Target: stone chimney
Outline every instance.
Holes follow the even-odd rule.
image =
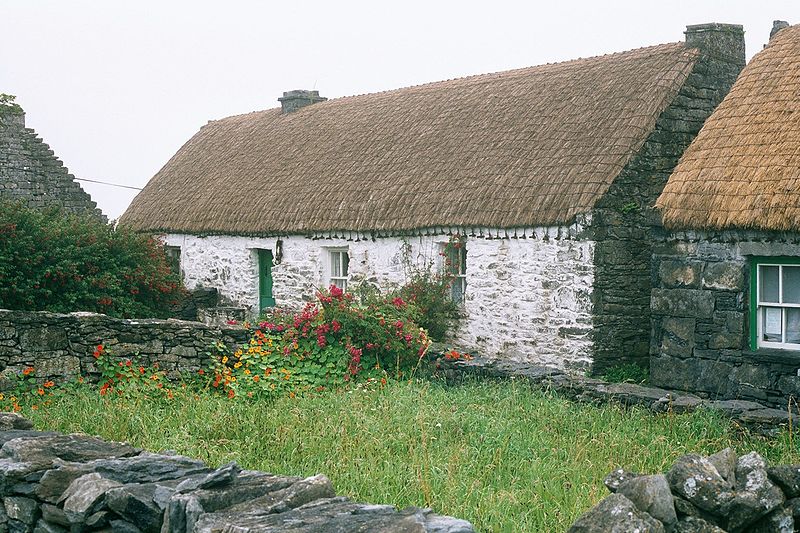
[[[731,24],[707,23],[708,24],[689,25],[685,32],[687,45],[701,50],[704,55],[712,59],[724,61],[738,65],[743,68],[745,64],[745,47],[743,26]]]
[[[319,92],[315,90],[311,91],[307,90],[291,90],[293,91],[284,92],[282,97],[277,99],[281,102],[282,112],[284,114],[292,112],[303,107],[328,100],[327,98],[319,96]]]
[[[769,37],[770,41],[774,36],[774,35],[784,28],[789,27],[789,22],[780,20],[774,20],[772,28]]]

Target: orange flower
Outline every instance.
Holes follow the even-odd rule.
[[[51,380],[47,380],[43,385],[43,387],[48,388],[54,387],[55,383]]]
[[[35,369],[33,366],[29,366],[25,368],[22,373],[24,376],[28,376],[29,375],[35,371]]]
[[[235,392],[233,389],[229,389],[227,395],[229,399],[231,399],[235,397]]]
[[[260,380],[260,376],[258,375],[254,375],[253,377],[253,381],[255,382],[259,382]]]
[[[142,365],[141,367],[140,365],[139,370],[140,375],[143,375],[145,373],[145,369]]]
[[[199,369],[197,373],[201,376],[205,374],[205,371],[203,369]]]
[[[40,396],[45,394],[45,390],[43,388],[39,388],[38,387],[37,392]]]
[[[38,405],[35,405],[35,404],[31,406],[31,409],[34,410],[38,410]]]

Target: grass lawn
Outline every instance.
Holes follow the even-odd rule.
[[[330,477],[338,493],[369,502],[433,507],[434,511],[470,520],[479,531],[565,531],[578,516],[607,494],[601,479],[616,467],[651,473],[664,471],[678,455],[691,452],[712,453],[731,445],[741,454],[755,449],[773,463],[800,463],[798,448],[786,434],[774,441],[734,433],[727,420],[706,412],[684,415],[651,415],[635,409],[579,405],[516,383],[475,382],[453,387],[421,380],[410,383],[390,383],[384,388],[324,393],[318,396],[256,401],[227,400],[215,394],[182,392],[171,401],[126,400],[99,396],[96,390],[86,387],[56,396],[50,406],[33,410],[23,405],[23,411],[39,429],[92,433],[108,439],[127,441],[152,451],[170,449],[217,464],[235,460],[244,467],[283,474],[305,476],[323,473]]]

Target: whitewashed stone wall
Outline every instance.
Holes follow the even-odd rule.
[[[586,370],[591,362],[592,344],[591,333],[594,241],[580,240],[564,227],[527,231],[527,238],[499,238],[467,237],[467,290],[464,306],[465,317],[449,342],[465,351],[472,350],[487,356],[542,363],[568,369]],[[397,287],[406,280],[406,257],[419,266],[441,267],[441,252],[448,239],[447,235],[355,240],[292,236],[282,238],[282,259],[273,268],[273,293],[279,307],[296,308],[313,297],[315,290],[327,281],[328,248],[347,248],[350,256],[349,275],[351,282],[367,281],[383,288]],[[173,235],[165,236],[166,244],[181,247],[181,263],[188,288],[216,287],[223,298],[254,313],[258,304],[257,249],[277,250],[277,238]]]

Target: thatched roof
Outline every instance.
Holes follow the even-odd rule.
[[[662,210],[663,224],[670,229],[727,229],[800,230],[800,26],[792,26],[779,31],[764,50],[755,55],[745,68],[727,96],[707,121],[676,167],[657,203]]]
[[[441,226],[506,228],[571,223],[577,214],[589,211],[653,129],[657,118],[676,95],[700,54],[679,42],[610,55],[439,82],[380,93],[336,99],[318,103],[287,114],[271,109],[210,122],[182,147],[137,196],[120,221],[138,230],[184,233],[259,234],[304,233],[341,230],[394,232]]]

